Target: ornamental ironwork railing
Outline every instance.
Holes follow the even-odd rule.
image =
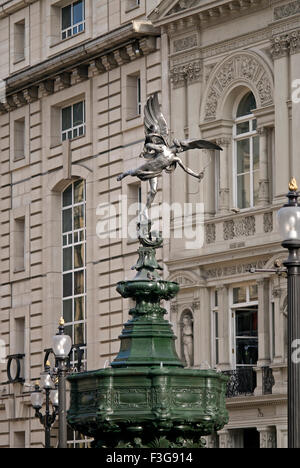
[[[223,373],[229,377],[229,382],[228,380],[227,387],[226,398],[230,398],[245,395],[253,395],[255,389],[257,385],[256,373],[252,367],[239,367],[234,370],[224,371]]]

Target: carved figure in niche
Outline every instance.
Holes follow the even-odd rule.
[[[182,352],[182,356],[185,361],[188,368],[190,368],[194,365],[193,358],[194,350],[193,325],[193,321],[192,314],[188,311],[183,313],[181,325],[181,332]]]

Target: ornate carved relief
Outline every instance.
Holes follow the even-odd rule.
[[[296,0],[292,2],[285,5],[276,7],[274,10],[274,21],[289,17],[296,14],[300,13],[300,0]]]
[[[271,52],[274,60],[286,56],[290,53],[291,54],[295,54],[300,52],[300,30],[297,30],[279,35],[272,38],[272,43]]]
[[[231,240],[237,237],[247,237],[255,235],[256,231],[255,220],[255,216],[250,216],[243,218],[236,221],[231,220],[224,222],[223,227],[223,236],[224,240]]]
[[[249,85],[256,87],[260,100],[258,104],[260,107],[272,104],[273,100],[273,84],[270,75],[266,70],[259,59],[253,55],[248,54],[239,54],[232,58],[228,59],[217,68],[212,79],[207,95],[205,110],[205,120],[212,120],[216,118],[218,104],[221,99],[223,94],[230,85],[236,81],[240,80],[249,82]]]
[[[222,267],[218,267],[206,270],[206,275],[207,279],[215,279],[223,277],[228,277],[236,275],[240,275],[245,273],[249,273],[250,268],[261,269],[264,267],[268,260],[258,260],[257,262],[242,264],[235,265]]]
[[[206,243],[209,244],[211,244],[215,242],[216,240],[216,225],[212,223],[208,224],[207,224],[205,228],[206,239]]]
[[[202,74],[202,68],[200,60],[196,60],[182,65],[177,65],[173,67],[170,71],[171,79],[174,88],[178,88],[183,86],[186,84],[190,84],[201,80]]]
[[[196,34],[190,36],[175,40],[173,44],[174,53],[175,52],[181,52],[185,50],[192,49],[193,47],[197,47],[198,43],[197,36]]]
[[[269,212],[264,214],[263,222],[264,226],[264,231],[265,233],[269,233],[273,231],[274,226],[273,225],[273,212]]]
[[[200,1],[203,1],[201,0],[179,0],[177,4],[168,12],[166,16],[170,16],[174,14],[185,10],[186,9],[194,7],[200,4]]]

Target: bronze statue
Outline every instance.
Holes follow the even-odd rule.
[[[204,172],[197,174],[193,171],[185,166],[177,154],[186,151],[193,149],[199,149],[222,150],[220,146],[205,140],[192,139],[184,140],[173,139],[173,146],[169,145],[167,140],[168,136],[168,130],[166,121],[160,109],[157,92],[149,98],[144,109],[145,144],[144,149],[140,156],[148,161],[137,168],[125,172],[119,176],[117,180],[120,181],[127,176],[138,177],[141,181],[145,181],[149,180],[150,188],[145,209],[143,213],[144,217],[148,219],[148,212],[154,200],[157,193],[158,177],[163,171],[170,173],[176,169],[178,164],[185,172],[201,181],[204,176]]]

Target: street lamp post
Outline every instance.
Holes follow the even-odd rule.
[[[284,263],[287,269],[288,283],[288,385],[288,444],[289,448],[300,448],[300,354],[298,350],[300,345],[300,259],[299,255],[300,243],[300,207],[298,203],[299,194],[296,180],[293,178],[289,185],[288,202],[278,213],[278,220],[279,230],[283,241],[282,246],[289,250],[289,257]]]
[[[39,419],[45,430],[45,448],[47,449],[51,448],[51,428],[55,421],[58,413],[57,411],[58,405],[58,391],[55,387],[52,378],[50,370],[50,364],[48,361],[45,367],[45,371],[41,375],[40,386],[36,383],[34,392],[31,395],[31,401],[32,405],[35,410],[35,416]],[[45,390],[46,398],[46,408],[44,416],[40,411],[43,406],[44,399],[42,391]],[[50,411],[50,402],[52,403],[53,409],[52,414]]]
[[[67,372],[66,361],[67,360],[72,348],[72,341],[69,336],[64,334],[64,321],[62,318],[60,321],[58,334],[53,337],[53,351],[56,357],[58,364],[58,397],[59,407],[58,405],[59,413],[59,448],[67,448],[67,429],[66,406],[66,376]]]

